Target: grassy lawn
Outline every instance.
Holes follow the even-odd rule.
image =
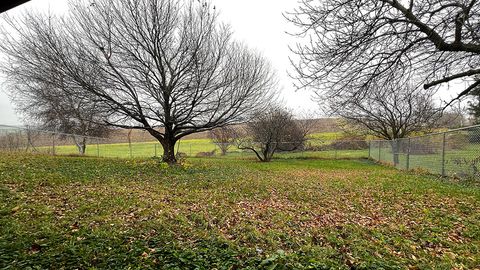
[[[278,159],[266,164],[249,159],[190,158],[181,166],[171,168],[153,159],[111,159],[1,154],[0,159],[0,269],[74,268],[81,269],[110,268],[144,269],[148,268],[175,269],[457,269],[472,269],[480,267],[480,190],[471,184],[447,182],[432,176],[402,172],[373,164],[366,160]]]

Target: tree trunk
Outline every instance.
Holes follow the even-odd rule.
[[[391,141],[391,146],[392,150],[393,160],[394,166],[397,166],[399,163],[399,146],[400,142],[396,139]]]
[[[267,143],[265,146],[264,150],[262,151],[263,153],[263,160],[260,161],[264,162],[270,162],[275,152],[275,148],[271,148],[273,147],[269,144],[271,143]]]
[[[85,155],[86,151],[86,146],[87,146],[86,142],[86,138],[84,137],[79,141],[78,142],[75,136],[74,139],[74,140],[77,147],[78,151],[80,155]]]
[[[178,139],[173,136],[171,136],[167,135],[172,133],[164,134],[166,135],[161,134],[153,129],[149,129],[148,132],[159,141],[162,146],[163,150],[162,161],[165,162],[170,165],[173,165],[177,163],[177,160],[175,154],[175,146]]]
[[[161,140],[160,142],[162,145],[164,152],[162,157],[162,161],[165,162],[170,165],[173,165],[177,163],[177,160],[175,154],[175,141],[163,140],[163,143]]]
[[[224,156],[227,154],[228,146],[227,146],[223,143],[219,145],[219,147],[221,150],[221,155]]]

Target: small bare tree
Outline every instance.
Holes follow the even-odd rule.
[[[110,130],[104,123],[106,117],[100,108],[98,103],[88,97],[69,94],[70,91],[53,87],[49,87],[40,82],[43,78],[38,80],[32,77],[24,76],[17,72],[12,71],[7,73],[12,86],[11,91],[17,111],[23,116],[25,122],[34,123],[41,129],[50,130],[73,135],[61,135],[64,137],[71,137],[74,141],[80,154],[84,156],[87,146],[87,137],[94,136],[107,136]],[[52,76],[48,73],[44,73],[43,76]]]
[[[93,3],[89,1],[75,2],[69,17],[63,19],[41,16],[27,16],[22,22],[10,24],[25,26],[17,28],[18,37],[7,37],[2,41],[10,47],[27,47],[38,60],[32,63],[17,54],[9,54],[12,66],[19,69],[25,63],[34,70],[52,66],[93,97],[109,115],[107,122],[110,126],[146,130],[161,143],[164,151],[163,160],[171,164],[176,163],[175,145],[179,139],[192,133],[208,131],[214,128],[245,121],[251,112],[263,106],[275,82],[273,73],[268,62],[259,54],[251,51],[244,45],[233,40],[230,28],[218,21],[218,14],[209,3],[195,1],[153,0],[100,0]],[[98,81],[84,74],[98,74]]]
[[[414,88],[407,83],[391,82],[387,88],[378,86],[370,91],[370,95],[360,96],[354,94],[350,95],[343,94],[343,95],[328,99],[325,103],[327,110],[334,114],[342,117],[355,126],[366,129],[369,133],[392,142],[392,153],[398,153],[398,146],[396,140],[410,135],[414,132],[431,129],[441,114],[439,109],[435,107],[432,98],[432,92],[421,88]],[[394,164],[399,163],[398,154],[394,154]]]
[[[480,87],[475,88],[470,94],[471,101],[470,99],[468,106],[468,111],[472,118],[474,123],[476,124],[480,124]],[[480,80],[480,78],[477,78],[477,80]]]
[[[213,142],[213,143],[219,147],[221,151],[221,155],[226,155],[227,152],[230,147],[235,144],[235,142],[237,138],[237,134],[236,129],[230,126],[225,126],[223,127],[217,128],[210,131],[209,136]]]
[[[301,149],[304,145],[305,139],[308,131],[303,128],[299,121],[295,120],[290,112],[277,106],[273,106],[264,110],[256,112],[251,120],[246,125],[245,135],[238,139],[238,148],[244,150],[249,150],[253,151],[259,160],[263,162],[269,162],[272,158],[275,152],[282,151],[292,151]]]

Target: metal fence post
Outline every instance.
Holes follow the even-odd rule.
[[[368,141],[368,158],[370,158],[373,156],[371,155],[372,149],[372,141]]]
[[[130,158],[132,158],[133,157],[132,152],[132,147],[130,141],[129,143],[129,150]]]
[[[99,148],[99,140],[98,137],[96,141],[97,151],[97,157],[100,157]]]
[[[53,155],[57,154],[54,152],[56,152],[55,147],[55,133],[53,133],[52,140],[52,155]]]
[[[379,141],[379,146],[378,144],[379,149],[378,154],[378,161],[381,162],[381,154],[382,142],[384,141]]]
[[[445,176],[445,156],[446,140],[446,133],[443,133],[443,137],[442,150],[442,168],[441,175],[444,176]]]
[[[408,138],[407,154],[406,161],[406,170],[408,171],[410,167],[410,154],[411,140],[412,139]]]

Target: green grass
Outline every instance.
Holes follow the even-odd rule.
[[[128,143],[102,144],[97,145],[95,144],[88,145],[86,154],[90,156],[113,157],[119,157],[123,158],[134,157],[147,157],[160,156],[163,152],[162,146],[158,142],[152,141],[151,142],[131,143],[131,149]],[[215,149],[220,150],[208,139],[191,139],[187,140],[184,140],[177,142],[177,151],[185,153],[190,156],[194,156],[200,152],[207,152]],[[77,148],[73,145],[65,145],[63,146],[57,146],[55,150],[56,154],[62,155],[65,154],[77,154]]]
[[[308,136],[309,139],[324,140],[330,141],[338,139],[342,137],[342,132],[324,132],[320,133],[316,133],[310,134]]]
[[[130,148],[129,143],[103,144],[91,144],[87,146],[86,155],[91,156],[129,158],[139,158],[158,157],[162,155],[163,151],[161,145],[157,142],[150,142],[132,143]],[[364,158],[368,157],[368,149],[362,150],[344,150],[304,151],[279,153],[275,154],[276,157],[283,158],[302,157],[307,158]],[[203,152],[208,152],[215,151],[215,156],[220,156],[221,152],[219,148],[209,139],[187,139],[177,142],[176,151],[181,152],[190,157],[194,157]],[[239,150],[236,146],[232,146],[229,150],[226,158],[239,158],[237,157],[247,158],[255,156],[253,152],[247,150],[245,151]],[[55,153],[59,155],[73,155],[78,154],[77,148],[73,145],[62,145],[55,148]],[[326,137],[333,136],[337,133],[323,133],[319,134],[313,134],[315,140],[309,142],[308,144],[317,146],[324,145],[330,143],[322,141],[320,137]]]
[[[480,144],[472,144],[460,149],[446,149],[444,159],[445,163],[442,169],[443,160],[441,148],[437,148],[433,153],[425,154],[411,154],[408,158],[408,169],[421,170],[434,174],[441,174],[444,169],[444,173],[449,176],[464,178],[479,177],[480,173]],[[393,165],[393,156],[391,148],[388,147],[382,148],[379,155],[378,148],[373,148],[371,154],[374,159]],[[407,169],[407,154],[402,152],[399,156],[399,163],[396,167],[403,170]]]
[[[261,163],[250,159],[188,158],[183,166],[169,167],[155,159],[113,159],[1,154],[0,159],[0,268],[25,269],[96,269],[100,268],[159,269],[442,269],[474,269],[480,260],[480,190],[468,184],[446,182],[431,176],[402,172],[373,164],[367,160],[277,159],[270,163]]]

